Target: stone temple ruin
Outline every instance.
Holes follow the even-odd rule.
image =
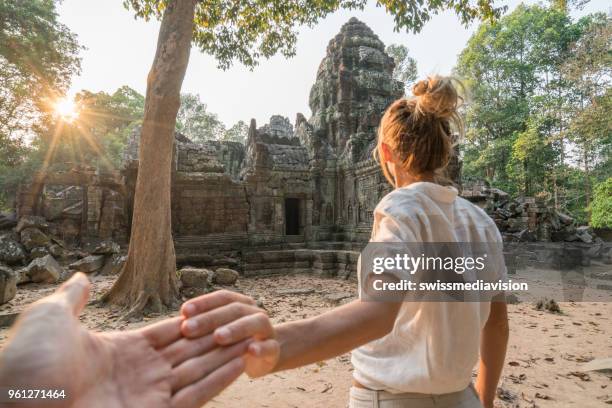
[[[285,117],[272,116],[269,123],[259,127],[252,119],[246,143],[211,141],[199,145],[180,134],[175,134],[172,195],[172,224],[178,265],[227,265],[238,268],[246,275],[271,272],[306,271],[332,276],[349,276],[355,269],[359,251],[369,238],[374,207],[390,188],[372,155],[376,140],[377,127],[383,112],[392,101],[403,96],[403,85],[392,78],[394,63],[378,37],[363,23],[352,17],[329,43],[310,92],[309,104],[312,114],[309,119],[298,112],[294,125]],[[17,201],[17,218],[29,215],[42,215],[49,223],[49,233],[71,245],[110,239],[125,245],[129,234],[134,188],[137,176],[139,132],[135,131],[129,139],[123,168],[114,174],[99,174],[93,169],[76,169],[66,173],[37,175],[30,186],[22,186]],[[594,238],[576,229],[569,217],[556,215],[531,199],[513,202],[505,196],[500,204],[498,191],[481,185],[464,190],[464,196],[486,208],[510,240],[546,241],[558,237],[588,242]],[[450,178],[459,183],[461,164],[456,159],[449,168]],[[573,232],[563,235],[558,232],[570,228]]]

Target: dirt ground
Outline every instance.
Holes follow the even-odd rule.
[[[612,303],[560,303],[561,314],[535,310],[533,303],[509,305],[511,332],[510,343],[501,385],[501,398],[497,403],[499,407],[601,407],[612,403],[612,372],[591,372],[584,374],[579,371],[583,364],[595,358],[612,357]],[[349,354],[328,361],[254,380],[244,376],[206,406],[215,408],[226,408],[346,407],[352,369]],[[335,279],[327,279],[304,275],[292,275],[257,278],[243,278],[238,281],[237,289],[262,301],[275,323],[317,315],[353,298],[356,294],[356,282]],[[147,324],[164,316],[149,318],[137,323],[117,323],[118,311],[89,305],[80,320],[88,327],[99,331],[122,330]],[[8,304],[0,306],[0,316],[20,310],[33,301],[52,292],[57,285],[30,284],[19,288],[17,296]],[[93,296],[100,293],[111,285],[113,277],[93,277]],[[8,329],[4,328],[0,330],[0,345],[6,340]],[[286,294],[282,291],[291,290],[295,293]]]

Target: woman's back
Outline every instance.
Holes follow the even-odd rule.
[[[361,384],[371,389],[380,389],[396,393],[403,392],[442,394],[463,390],[469,385],[473,368],[477,362],[481,331],[489,315],[490,303],[486,302],[405,302],[400,309],[393,330],[388,335],[354,350],[352,360],[355,367],[355,379]],[[499,232],[492,220],[479,208],[457,196],[457,189],[428,182],[418,182],[394,190],[382,199],[374,213],[373,242],[486,243],[501,243]],[[497,253],[498,259],[492,260],[499,278],[503,278],[506,273],[501,253]]]

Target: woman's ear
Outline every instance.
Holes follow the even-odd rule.
[[[387,144],[383,143],[381,143],[381,153],[383,161],[388,162],[393,162],[394,160],[393,154],[390,148]]]

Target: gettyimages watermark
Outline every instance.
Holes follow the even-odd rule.
[[[442,301],[485,302],[502,299],[502,295],[514,295],[513,299],[528,301],[546,298],[562,301],[583,301],[606,302],[612,300],[612,267],[597,262],[591,263],[593,249],[563,244],[544,244],[540,245],[518,244],[507,246],[497,242],[474,243],[464,242],[448,243],[369,243],[361,254],[358,269],[360,284],[360,298],[365,301],[417,302],[428,301],[438,302]],[[612,248],[599,248],[604,251]]]

